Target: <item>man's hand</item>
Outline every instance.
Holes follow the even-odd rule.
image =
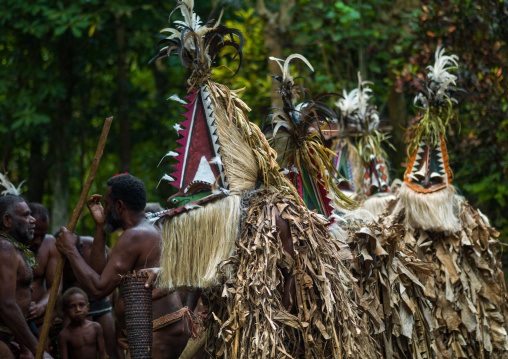
[[[41,306],[39,306],[36,302],[32,301],[30,306],[28,314],[26,318],[27,321],[33,320],[38,318],[42,316],[44,314],[45,310],[46,309]]]
[[[157,268],[148,268],[140,270],[139,273],[148,273],[149,275],[147,280],[145,283],[145,287],[148,288],[153,284],[157,277],[160,270],[160,267],[155,267]]]
[[[90,197],[87,203],[87,205],[94,221],[97,225],[103,225],[105,220],[104,209],[101,203],[102,195],[99,195],[95,194]]]
[[[61,227],[61,232],[59,236],[56,241],[56,246],[59,252],[66,257],[74,251],[78,249],[76,248],[77,244],[77,236],[69,231],[66,227]]]

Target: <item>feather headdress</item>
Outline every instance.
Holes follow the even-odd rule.
[[[346,125],[348,135],[353,136],[357,151],[361,159],[363,169],[363,190],[358,194],[369,196],[378,193],[385,193],[389,192],[388,183],[388,172],[386,168],[385,159],[388,156],[382,146],[383,143],[388,143],[388,136],[379,129],[380,121],[379,115],[375,106],[369,104],[372,90],[367,86],[372,83],[367,81],[362,81],[360,72],[358,75],[358,88],[353,90],[348,93],[344,90],[345,97],[336,103],[340,111],[340,115]],[[359,183],[356,183],[357,191],[361,188]]]
[[[239,65],[235,74],[237,73],[241,66],[243,58],[242,51],[244,41],[242,33],[237,29],[232,29],[220,24],[220,20],[222,16],[222,11],[218,19],[212,18],[203,24],[199,16],[193,12],[194,0],[178,0],[177,4],[171,13],[169,19],[174,12],[179,9],[184,18],[184,21],[174,21],[175,27],[162,29],[160,33],[169,33],[169,35],[157,44],[158,47],[162,46],[159,50],[158,54],[150,60],[150,63],[158,59],[174,55],[178,56],[183,66],[191,70],[191,75],[187,81],[191,89],[201,85],[210,77],[212,65],[215,58],[221,50],[227,47],[234,47],[237,51],[235,57],[239,55]]]
[[[448,162],[448,154],[446,146],[446,133],[453,115],[453,104],[457,102],[457,95],[467,95],[464,90],[456,88],[457,77],[448,71],[458,68],[458,59],[457,55],[445,56],[445,50],[439,46],[436,51],[434,65],[427,67],[429,72],[420,92],[416,97],[414,103],[420,106],[417,120],[408,131],[409,142],[408,151],[408,166],[404,178],[405,182],[416,191],[425,193],[435,191],[446,187],[453,179],[453,174]]]
[[[416,124],[409,131],[411,137],[408,151],[410,156],[422,140],[429,144],[436,144],[440,142],[440,136],[445,136],[451,118],[453,113],[452,110],[453,104],[458,103],[458,95],[468,95],[465,91],[456,87],[456,83],[457,77],[448,71],[458,68],[458,57],[454,55],[449,56],[445,54],[445,49],[438,46],[435,55],[435,64],[427,67],[429,72],[425,81],[421,83],[421,90],[414,99],[414,105],[421,105],[420,117]]]
[[[8,179],[6,174],[4,174],[0,173],[0,186],[4,187],[6,189],[0,193],[2,194],[0,195],[8,195],[8,194],[17,196],[21,195],[21,191],[20,189],[22,185],[25,181],[22,181],[17,187],[11,183]]]
[[[309,206],[319,210],[325,216],[331,215],[330,197],[335,197],[342,206],[349,207],[355,204],[352,199],[341,192],[333,181],[335,169],[329,158],[333,156],[333,152],[324,146],[322,129],[332,122],[337,123],[334,111],[321,101],[324,97],[338,94],[326,93],[317,96],[312,100],[305,101],[296,105],[299,96],[299,92],[303,92],[302,87],[296,84],[294,79],[290,72],[290,64],[293,59],[300,59],[313,71],[312,65],[302,55],[293,54],[284,61],[279,59],[270,58],[278,63],[282,72],[282,76],[272,76],[282,83],[278,91],[282,95],[283,109],[275,109],[274,113],[268,116],[273,131],[271,140],[282,156],[282,162],[287,164],[288,168],[295,168],[290,176],[305,202]],[[282,141],[283,145],[277,143]]]

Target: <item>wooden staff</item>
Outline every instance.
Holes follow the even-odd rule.
[[[88,196],[88,193],[94,180],[103,152],[108,134],[112,123],[113,117],[109,117],[105,121],[94,159],[85,184],[82,190],[78,203],[75,208],[69,224],[67,228],[71,232],[73,232]],[[59,252],[58,257],[57,265],[52,285],[44,319],[42,330],[39,339],[36,355],[35,359],[42,359],[50,327],[58,292],[59,286],[63,271],[65,259]]]

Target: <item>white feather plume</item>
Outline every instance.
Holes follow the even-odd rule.
[[[160,179],[160,180],[156,188],[158,188],[158,187],[163,180],[165,180],[169,182],[171,182],[175,181],[175,178],[172,177],[166,174]]]
[[[178,123],[173,126],[173,127],[176,131],[180,131],[183,130],[183,127],[179,124]]]
[[[174,157],[178,156],[179,155],[178,153],[173,151],[170,151],[164,155],[160,161],[157,167],[159,167],[162,162],[165,158],[169,156]]]
[[[344,116],[348,116],[350,115],[357,110],[359,106],[358,99],[358,89],[355,89],[347,93],[345,89],[343,91],[343,98],[339,100],[336,104],[339,108]]]
[[[9,194],[18,196],[22,193],[21,192],[20,188],[25,181],[22,181],[17,187],[12,184],[7,178],[7,176],[1,173],[0,174],[0,185],[6,189],[0,193],[2,194],[0,195],[7,195]]]
[[[180,98],[177,94],[174,94],[168,98],[168,100],[172,100],[178,102],[182,104],[187,104],[187,102]]]
[[[449,73],[447,70],[456,69],[458,65],[458,55],[450,55],[452,56],[445,55],[445,49],[440,46],[436,50],[435,57],[435,61],[434,66],[430,65],[426,68],[429,70],[428,78],[442,84],[446,82],[454,84],[457,77],[454,75]]]

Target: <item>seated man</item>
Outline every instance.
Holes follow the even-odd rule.
[[[145,222],[146,188],[141,180],[129,174],[122,174],[109,179],[104,197],[105,209],[100,203],[102,196],[94,195],[88,200],[88,206],[96,224],[96,230],[91,253],[90,267],[85,261],[76,248],[77,237],[64,227],[57,241],[57,247],[60,252],[67,257],[82,288],[97,300],[110,294],[120,285],[120,276],[128,273],[146,268],[158,266],[160,257],[161,243],[160,235],[156,229]],[[153,333],[153,358],[178,358],[189,337],[188,331],[184,330],[180,321],[161,327]],[[179,294],[175,292],[171,294],[159,294],[153,296],[153,318],[156,319],[184,308]],[[107,258],[104,254],[106,233],[112,233],[121,227],[123,231]]]

